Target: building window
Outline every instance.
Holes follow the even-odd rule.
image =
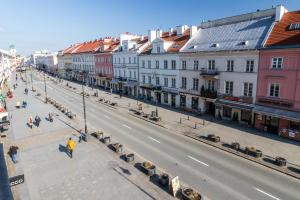
[[[123,57],[123,65],[125,62],[125,57]]]
[[[199,66],[199,61],[198,60],[194,60],[194,70],[198,70]]]
[[[215,70],[215,60],[209,60],[208,63],[208,69],[211,70]]]
[[[164,78],[164,87],[168,87],[168,78]]]
[[[142,67],[145,68],[145,60],[142,60]]]
[[[134,71],[134,79],[136,79],[136,71]]]
[[[157,49],[157,53],[160,53],[160,47],[158,45]]]
[[[173,60],[171,61],[172,69],[173,70],[177,69],[176,68],[176,60]]]
[[[246,65],[246,72],[253,72],[254,68],[254,60],[247,60]]]
[[[272,58],[272,68],[275,69],[282,69],[283,58],[281,57],[274,57],[276,58]]]
[[[134,57],[134,65],[136,62],[136,57]]]
[[[199,86],[199,79],[197,78],[193,78],[193,90],[198,90]]]
[[[163,93],[164,103],[168,103],[168,93]]]
[[[174,78],[172,78],[172,88],[176,88],[176,79]]]
[[[164,60],[164,69],[168,69],[168,61],[166,60]]]
[[[186,77],[182,77],[182,88],[185,89],[186,89],[186,81],[187,83]]]
[[[160,61],[156,60],[156,69],[159,69],[159,62]]]
[[[151,68],[151,60],[148,60],[148,68]]]
[[[132,74],[131,70],[130,72],[129,70],[129,76],[131,79]]]
[[[182,63],[182,69],[185,70],[186,70],[186,60],[183,60]]]
[[[129,64],[131,64],[131,57],[129,57]]]
[[[269,92],[269,96],[272,97],[279,97],[280,84],[278,83],[272,83],[270,86]]]
[[[142,76],[143,84],[145,84],[145,75]]]
[[[232,95],[233,93],[233,81],[225,81],[225,93],[228,94]]]
[[[253,87],[253,83],[249,83],[245,82],[244,85],[244,96],[251,97],[252,97]]]
[[[216,90],[215,89],[215,81],[213,80],[208,80],[208,89],[212,91]]]
[[[227,60],[227,71],[229,72],[233,72],[234,70],[234,60]]]
[[[118,61],[118,63],[121,63],[120,58],[119,56]]]
[[[121,78],[121,70],[119,68],[119,75]]]
[[[160,85],[160,78],[158,77],[156,77],[156,85]]]
[[[148,76],[148,83],[151,84],[151,76]]]

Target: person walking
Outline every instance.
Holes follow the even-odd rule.
[[[33,121],[32,115],[31,117],[30,115],[28,123],[31,129],[32,129]]]
[[[38,128],[41,121],[40,117],[37,115],[35,117],[35,123]]]
[[[19,162],[17,160],[17,153],[18,147],[16,146],[11,146],[9,150],[9,154],[11,157],[13,162],[15,163]]]
[[[67,143],[67,147],[70,158],[72,158],[72,155],[75,148],[75,141],[71,139],[73,138],[69,138],[68,142]]]

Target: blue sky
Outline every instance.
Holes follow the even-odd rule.
[[[286,6],[288,10],[300,10],[300,0],[195,0],[100,0],[0,0],[0,48],[7,49],[10,44],[15,44],[19,54],[28,55],[36,50],[45,49],[56,51],[69,46],[70,44],[87,40],[91,40],[105,36],[117,36],[123,32],[130,32],[140,34],[146,34],[147,30],[158,28],[167,29],[174,26],[183,24],[192,25],[197,25],[203,20],[215,19],[254,11],[257,9],[267,9],[274,5],[282,4]]]

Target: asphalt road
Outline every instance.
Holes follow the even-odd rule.
[[[267,168],[214,148],[198,142],[184,136],[169,131],[165,129],[138,119],[125,113],[92,101],[87,98],[86,103],[87,120],[89,124],[102,130],[107,134],[110,135],[121,143],[147,160],[151,161],[168,172],[174,175],[178,175],[181,180],[193,187],[211,199],[220,200],[242,200],[246,199],[269,200],[300,200],[300,181]],[[47,80],[47,91],[50,96],[63,104],[75,112],[79,116],[83,116],[82,97],[55,84]],[[44,90],[44,86],[42,77],[34,76],[35,82],[35,86],[40,90]]]

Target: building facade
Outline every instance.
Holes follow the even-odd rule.
[[[169,31],[163,32],[160,30],[150,30],[148,33],[148,40],[149,44],[141,54],[139,54],[139,71],[140,93],[142,98],[163,104],[175,107],[179,107],[179,93],[178,88],[180,84],[178,79],[179,75],[179,51],[185,44],[189,40],[190,36],[190,30],[188,26],[185,25],[181,26],[177,26],[174,30],[172,27]]]
[[[205,22],[201,23],[196,32],[191,39],[182,50],[181,61],[185,66],[183,71],[188,70],[181,73],[182,87],[187,89],[182,90],[180,95],[181,105],[194,109],[198,108],[202,111],[216,116],[225,119],[251,124],[253,123],[253,110],[255,101],[258,65],[259,61],[259,48],[262,47],[275,20],[279,20],[278,13],[281,7],[271,9]]]
[[[255,114],[255,127],[270,133],[274,133],[300,141],[300,36],[300,11],[288,12],[284,14],[282,19],[276,23],[264,47],[260,53],[260,57],[257,94],[256,99],[256,105],[254,110]]]
[[[147,46],[148,39],[142,36],[126,33],[120,35],[120,45],[117,51],[113,52],[113,60],[114,78],[112,82],[113,84],[113,91],[127,95],[131,96],[138,97],[138,84],[139,86],[138,79],[139,75],[138,64],[138,54]]]
[[[99,47],[97,51],[93,54],[95,62],[95,77],[94,84],[100,87],[105,89],[109,89],[112,88],[111,81],[112,83],[113,75],[113,53],[118,49],[120,41],[116,38],[106,37],[108,38],[104,38]]]

